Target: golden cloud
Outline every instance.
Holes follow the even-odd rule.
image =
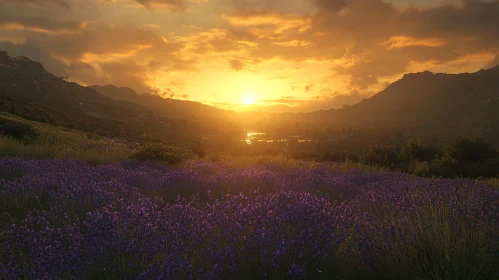
[[[447,44],[448,43],[444,40],[436,38],[422,38],[420,39],[408,36],[392,36],[387,41],[382,44],[387,45],[389,45],[389,49],[397,48],[401,48],[411,46],[437,47]]]

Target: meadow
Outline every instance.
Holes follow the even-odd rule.
[[[0,269],[0,279],[303,279],[497,279],[499,275],[499,190],[476,181],[460,179],[426,179],[398,173],[338,169],[334,164],[298,162],[288,165],[262,161],[246,165],[202,160],[189,160],[177,166],[167,166],[154,161],[142,162],[130,160],[94,166],[76,159],[25,159],[5,156],[0,161],[0,212],[8,213],[15,222],[4,240]]]
[[[499,182],[497,178],[479,179],[462,179],[426,178],[390,171],[386,168],[355,163],[320,162],[296,160],[284,155],[269,156],[236,157],[221,153],[199,158],[185,150],[151,145],[137,149],[129,143],[27,121],[3,114],[3,128],[13,137],[0,137],[0,279],[499,279]]]
[[[128,159],[134,151],[134,147],[129,143],[122,141],[118,141],[93,134],[65,128],[48,124],[31,121],[6,113],[0,113],[0,157],[5,156],[14,156],[34,158],[77,158],[92,164],[112,163],[111,162]]]

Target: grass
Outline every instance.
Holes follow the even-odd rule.
[[[16,156],[26,158],[35,158],[39,159],[46,158],[73,158],[80,159],[94,165],[98,164],[107,163],[128,159],[133,152],[133,148],[122,143],[94,135],[86,134],[82,132],[30,121],[7,114],[3,113],[0,115],[0,119],[31,126],[37,132],[38,136],[32,143],[27,144],[12,138],[0,135],[0,157],[5,156]]]
[[[497,188],[499,188],[499,177],[495,178],[491,178],[479,179],[478,181],[482,182],[487,185]]]
[[[231,167],[246,167],[255,165],[266,164],[272,164],[277,165],[281,167],[295,167],[299,165],[303,165],[305,163],[303,161],[297,160],[284,154],[272,155],[246,156],[232,156],[228,154],[217,153],[206,156],[206,159],[213,162],[223,162]],[[309,164],[312,162],[308,162]]]
[[[233,156],[227,153],[213,153],[206,156],[203,160],[214,162],[222,162],[226,164],[230,167],[247,167],[257,165],[264,165],[269,164],[278,166],[284,168],[300,167],[303,168],[307,167],[312,168],[316,167],[319,163],[311,160],[302,160],[296,159],[289,155],[284,153],[273,155],[245,156]],[[345,162],[334,162],[333,164],[336,169],[343,171],[354,169],[363,171],[386,172],[391,171],[387,167],[371,165],[366,165],[359,162],[354,162],[349,161]]]

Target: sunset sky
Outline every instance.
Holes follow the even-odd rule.
[[[164,96],[201,102],[229,109],[247,108],[252,106],[243,103],[255,103],[256,107],[265,106],[276,111],[290,110],[307,111],[330,108],[337,108],[354,103],[377,92],[406,73],[426,70],[451,73],[472,72],[499,64],[499,1],[394,0],[390,3],[379,0],[0,0],[0,50],[5,50],[12,56],[24,55],[41,62],[48,71],[84,85],[113,85],[132,88],[139,93],[153,92]]]

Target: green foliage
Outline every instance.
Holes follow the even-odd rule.
[[[487,185],[497,188],[499,188],[499,177],[495,177],[497,178],[480,178],[479,181],[482,182]]]
[[[132,147],[94,135],[90,137],[78,131],[74,131],[56,126],[29,121],[21,118],[6,114],[1,114],[0,119],[4,123],[14,123],[24,127],[29,127],[29,131],[33,131],[33,135],[37,135],[36,141],[19,141],[11,137],[0,135],[0,157],[5,156],[15,156],[31,158],[75,158],[80,159],[94,165],[129,159],[132,152]]]
[[[375,274],[363,278],[372,279],[495,279],[499,272],[497,254],[499,247],[498,239],[493,235],[495,224],[482,224],[474,220],[468,220],[456,221],[453,216],[451,204],[447,201],[441,200],[436,202],[414,199],[416,204],[421,205],[409,213],[401,211],[394,213],[383,205],[373,205],[373,209],[369,209],[370,213],[381,213],[374,217],[373,224],[391,224],[394,238],[390,243],[385,241],[386,236],[382,234],[378,227],[362,234],[369,236],[374,247],[363,251],[363,256],[377,261],[371,265],[375,268]],[[466,197],[470,206],[481,199],[471,195]]]
[[[407,144],[401,145],[384,145],[373,147],[369,147],[368,151],[360,158],[359,162],[364,165],[369,165],[388,168],[389,170],[407,172],[419,176],[429,176],[449,178],[462,177],[471,177],[475,178],[482,177],[495,177],[499,175],[499,161],[498,154],[492,145],[479,138],[458,138],[448,143],[449,144],[444,151],[420,141],[413,141],[409,140]],[[349,159],[350,155],[346,155],[344,160],[351,163],[356,161]],[[341,158],[344,154],[336,152],[337,158]]]
[[[462,164],[467,164],[479,162],[489,159],[494,158],[498,156],[498,152],[492,144],[488,143],[482,138],[477,137],[473,138],[467,137],[460,137],[455,139],[449,143],[445,150],[445,154],[451,158],[456,160]]]
[[[409,166],[409,170],[413,172],[410,172],[417,176],[428,176],[430,173],[430,166],[428,162],[426,161],[422,161],[414,160],[416,161],[411,161]]]
[[[177,164],[182,163],[184,160],[192,158],[192,153],[188,151],[178,147],[161,144],[153,143],[142,145],[142,147],[130,158],[141,161],[154,160],[174,165]]]

